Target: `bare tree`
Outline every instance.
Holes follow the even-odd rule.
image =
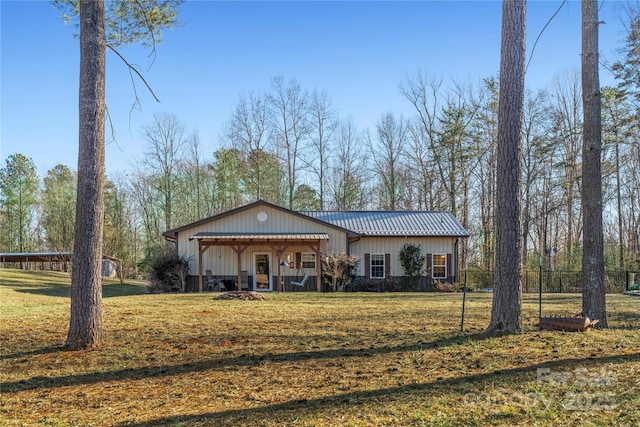
[[[347,255],[345,252],[336,254],[332,252],[322,256],[321,260],[322,268],[322,276],[323,282],[327,284],[332,291],[337,292],[342,292],[348,289],[355,278],[355,271],[359,258],[354,255]]]
[[[287,182],[287,208],[292,209],[295,192],[304,161],[302,157],[309,133],[309,125],[308,120],[309,106],[308,95],[293,78],[287,83],[282,76],[277,76],[272,79],[270,100],[273,124],[271,136],[275,142],[278,155],[286,172]]]
[[[407,125],[402,117],[397,118],[391,113],[387,113],[380,118],[376,126],[377,140],[368,137],[367,141],[369,150],[372,155],[371,160],[380,183],[379,188],[379,207],[388,210],[398,210],[402,204],[402,190],[404,183],[402,172],[402,154],[407,138]]]
[[[129,187],[128,191],[133,201],[138,208],[138,227],[141,228],[141,238],[144,248],[144,255],[146,259],[150,259],[162,246],[162,242],[160,239],[161,233],[167,229],[162,229],[162,212],[154,186],[155,176],[148,170],[136,165],[133,170],[129,173]]]
[[[173,224],[172,218],[173,214],[174,191],[176,186],[176,174],[178,165],[183,158],[189,141],[183,124],[173,114],[156,114],[152,123],[143,129],[144,137],[147,142],[147,148],[145,162],[150,169],[154,171],[157,177],[157,191],[161,194],[163,202],[164,222],[165,229],[170,229]]]
[[[180,210],[184,212],[177,220],[181,223],[189,223],[202,218],[205,214],[210,213],[206,206],[206,185],[208,177],[206,166],[203,162],[201,152],[201,146],[198,134],[194,132],[188,139],[187,147],[188,153],[179,165],[181,184],[181,188],[184,195]]]
[[[552,122],[552,139],[557,146],[554,152],[556,156],[553,165],[560,181],[560,187],[564,194],[563,206],[565,218],[564,235],[564,257],[568,265],[579,262],[574,255],[579,238],[581,226],[581,212],[579,199],[580,187],[580,171],[583,113],[579,78],[576,74],[572,74],[564,81],[559,79],[555,84],[555,102],[551,110]]]
[[[620,52],[623,58],[613,64],[612,68],[619,83],[617,87],[619,96],[621,95],[628,121],[623,132],[619,128],[620,122],[616,126],[616,134],[624,137],[626,149],[622,152],[620,142],[616,142],[616,154],[620,159],[624,159],[621,165],[624,170],[615,169],[622,179],[622,193],[619,198],[625,199],[625,203],[618,203],[618,214],[623,225],[617,229],[625,229],[619,237],[621,246],[625,237],[626,258],[625,263],[626,268],[640,268],[640,210],[636,208],[640,203],[640,144],[636,141],[640,140],[640,82],[640,2],[628,2],[624,8],[626,15],[624,19],[627,32],[625,43]]]
[[[435,211],[446,204],[445,198],[442,196],[444,192],[437,173],[433,167],[433,160],[431,148],[432,144],[428,141],[430,137],[417,119],[407,121],[407,145],[404,150],[404,154],[407,160],[407,171],[409,175],[408,179],[415,191],[414,195],[416,208],[422,210],[427,209]]]
[[[611,184],[613,191],[616,205],[617,217],[617,233],[618,251],[617,255],[618,261],[618,267],[622,269],[625,265],[625,244],[624,240],[625,233],[623,213],[622,186],[622,176],[624,164],[630,162],[631,158],[627,156],[623,156],[627,135],[630,135],[629,125],[633,120],[624,104],[625,93],[617,88],[606,87],[602,89],[602,111],[603,143],[605,144],[603,150],[603,159],[607,157],[606,151],[607,146],[613,149],[613,158],[608,161],[612,164],[614,181]]]
[[[240,205],[243,199],[243,182],[248,183],[247,177],[251,175],[251,171],[246,170],[242,152],[236,149],[233,148],[229,149],[220,149],[214,152],[215,161],[211,166],[214,182],[214,190],[216,211],[220,211],[227,210]],[[262,181],[260,191],[263,197],[268,193],[265,191],[268,174],[264,170],[263,174],[259,172],[259,176]],[[253,163],[258,167],[258,171],[266,165],[261,161],[257,161]],[[251,154],[247,157],[251,158]]]
[[[477,217],[474,231],[479,238],[477,243],[479,247],[474,251],[467,251],[463,255],[473,253],[478,257],[477,261],[479,266],[487,272],[492,271],[494,267],[495,241],[495,209],[496,175],[496,158],[498,126],[498,103],[499,91],[497,78],[486,78],[483,82],[473,103],[478,106],[476,117],[472,124],[470,138],[473,142],[473,148],[468,151],[474,155],[466,158],[469,165],[465,168],[469,171],[467,180],[471,189],[471,196],[475,202],[467,202],[467,207],[463,207],[463,211],[470,212],[470,216]],[[464,251],[474,242],[467,238],[462,246]],[[468,230],[474,227],[473,222],[463,224]]]
[[[598,327],[607,328],[604,271],[604,246],[602,212],[603,205],[601,171],[602,133],[601,110],[601,93],[599,80],[598,29],[600,23],[598,19],[598,0],[582,0],[582,65],[583,109],[584,113],[582,185],[583,229],[583,256],[582,260],[583,280],[582,292],[583,298],[583,314],[589,318],[599,320]]]
[[[521,317],[521,183],[522,130],[524,111],[524,96],[526,4],[524,0],[503,0],[502,13],[502,27],[498,121],[496,218],[496,266],[494,274],[494,287],[491,320],[485,334],[489,335],[511,333],[518,333],[522,330]]]
[[[548,211],[535,208],[540,205],[553,206],[549,202],[552,192],[540,186],[546,179],[546,174],[551,172],[550,164],[553,158],[553,145],[546,137],[545,131],[548,124],[549,111],[548,96],[546,92],[540,91],[533,94],[527,94],[525,102],[524,120],[523,153],[523,190],[522,245],[522,259],[526,261],[529,250],[530,236],[535,224],[543,217],[547,219]],[[545,245],[539,247],[539,254],[544,253]]]
[[[442,183],[437,179],[439,175],[434,165],[435,154],[433,148],[438,137],[439,124],[438,119],[438,99],[442,86],[442,80],[427,76],[418,71],[415,76],[405,78],[400,87],[400,93],[409,101],[416,111],[416,117],[408,123],[408,143],[405,154],[409,162],[409,166],[412,170],[412,180],[418,188],[418,195],[419,199],[417,204],[419,209],[438,209],[445,204],[442,199],[443,189]]]
[[[309,128],[309,134],[314,150],[310,164],[310,168],[317,179],[320,210],[324,209],[326,196],[325,192],[329,163],[329,158],[333,149],[332,145],[337,127],[338,123],[337,114],[333,107],[330,99],[325,92],[314,91],[311,96]]]
[[[619,52],[625,57],[611,65],[618,82],[618,89],[622,90],[627,96],[632,108],[636,114],[640,114],[640,4],[637,0],[634,2],[628,2],[624,8],[626,13],[625,22],[627,33],[625,43]]]
[[[131,277],[138,278],[139,256],[139,251],[144,247],[141,243],[140,226],[140,213],[142,209],[133,196],[132,191],[132,187],[129,174],[117,174],[112,180],[118,201],[116,205],[121,204],[121,214],[115,213],[116,216],[121,215],[120,225],[121,229],[115,233],[122,234],[115,239],[125,239],[116,256],[119,260],[120,267],[119,276],[122,282],[124,278]],[[105,190],[105,248],[107,244],[106,228],[107,214],[109,201],[106,193],[108,186],[107,182]],[[157,233],[155,238],[158,239]]]
[[[125,274],[125,270],[132,266],[134,258],[132,250],[135,244],[135,233],[131,226],[128,216],[127,208],[129,195],[126,192],[123,176],[118,176],[113,180],[107,180],[105,184],[105,191],[104,230],[103,253],[118,260],[118,274],[121,284],[124,283]]]
[[[265,154],[270,151],[269,136],[270,111],[267,97],[252,92],[247,95],[242,95],[230,121],[227,125],[223,137],[229,143],[231,147],[241,153],[246,160],[246,172],[253,178],[247,183],[246,196],[257,200],[265,198],[265,188],[268,184],[266,176],[269,175],[268,166],[265,162],[265,156],[255,154]]]
[[[467,162],[473,158],[473,147],[470,143],[470,127],[473,122],[477,107],[467,99],[469,91],[461,87],[457,87],[449,96],[445,106],[441,111],[438,118],[439,125],[438,138],[433,142],[432,149],[434,156],[434,163],[439,174],[442,185],[447,194],[449,200],[447,208],[456,216],[463,215],[466,208],[465,201],[467,189]],[[463,224],[465,227],[467,222],[463,220]]]
[[[332,162],[331,171],[332,178],[331,183],[331,203],[336,210],[349,210],[364,209],[368,201],[366,186],[366,168],[363,162],[364,157],[361,151],[362,143],[355,124],[350,117],[340,122],[336,139],[337,150]]]

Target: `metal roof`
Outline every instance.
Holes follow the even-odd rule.
[[[352,231],[365,236],[405,237],[409,236],[436,237],[469,237],[468,233],[451,213],[442,211],[301,211],[300,213],[311,217]]]
[[[290,210],[272,203],[262,200],[257,200],[257,201],[220,213],[214,215],[191,223],[174,229],[165,231],[162,235],[166,238],[173,239],[177,238],[178,233],[193,227],[212,222],[238,213],[259,206],[266,206],[278,210],[287,214],[303,217],[322,223],[323,226],[328,226],[339,229],[348,234],[353,233],[347,229],[342,229],[336,225],[316,220],[308,215],[304,215],[298,212]]]
[[[175,239],[179,232],[226,217],[257,206],[265,205],[289,214],[308,218],[321,224],[341,230],[351,236],[412,237],[470,237],[468,233],[451,212],[441,211],[293,211],[262,200],[258,200],[252,203],[209,217],[163,233],[166,238]],[[328,240],[328,235],[322,233],[300,234],[278,233],[274,234],[254,233],[197,233],[189,238],[192,239],[224,240],[228,241],[237,240]]]
[[[227,233],[205,232],[201,232],[195,234],[188,239],[193,240],[205,240],[228,241],[235,241],[239,240],[246,241],[252,241],[256,240],[267,241],[271,241],[275,240],[282,241],[307,241],[328,240],[329,238],[328,234],[324,233],[249,233]]]

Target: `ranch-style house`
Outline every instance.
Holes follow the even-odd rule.
[[[401,278],[404,273],[398,254],[405,243],[418,244],[425,259],[426,281],[454,282],[458,280],[458,247],[460,239],[470,236],[451,213],[440,211],[293,211],[259,199],[252,203],[164,232],[164,238],[174,243],[178,254],[190,261],[186,291],[204,291],[213,280],[226,280],[241,283],[242,289],[258,291],[324,290],[319,272],[322,254],[341,253],[356,255],[359,259],[355,280],[380,280]]]

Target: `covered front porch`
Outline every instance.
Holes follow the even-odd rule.
[[[197,261],[198,281],[197,289],[199,293],[206,289],[206,271],[211,270],[216,278],[227,277],[234,277],[239,289],[246,288],[258,291],[284,291],[283,270],[296,272],[296,276],[286,275],[290,278],[294,277],[299,280],[310,271],[297,259],[291,255],[302,252],[313,254],[314,260],[314,272],[315,287],[311,281],[306,286],[321,292],[321,251],[329,238],[328,233],[240,233],[198,232],[189,237],[189,241],[198,241],[198,257]],[[231,250],[222,250],[215,256],[206,256],[209,249],[215,247]]]

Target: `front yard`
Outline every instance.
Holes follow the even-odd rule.
[[[98,352],[66,352],[59,347],[65,338],[69,312],[68,285],[64,277],[46,276],[43,283],[19,279],[14,270],[0,270],[0,425],[109,426],[117,425],[247,426],[532,425],[640,425],[640,298],[621,295],[608,296],[609,329],[577,333],[537,331],[537,295],[525,295],[523,308],[525,331],[522,335],[487,339],[481,335],[490,317],[491,294],[468,294],[464,333],[460,333],[461,294],[356,293],[352,294],[301,293],[266,294],[266,301],[213,301],[214,294],[144,294],[140,284],[110,284],[104,298],[105,348]],[[543,315],[579,313],[580,295],[544,295]]]

